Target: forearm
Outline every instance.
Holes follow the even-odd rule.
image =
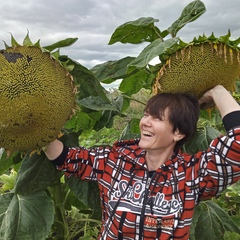
[[[239,105],[236,101],[226,89],[220,86],[216,88],[213,88],[212,91],[212,96],[215,103],[222,117],[222,118],[226,115],[231,112],[238,111],[240,110],[240,106]]]
[[[63,150],[63,143],[60,141],[56,139],[56,140],[52,142],[46,146],[46,149],[44,149],[46,155],[49,160],[54,160],[58,157],[59,157]]]

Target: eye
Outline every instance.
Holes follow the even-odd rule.
[[[144,112],[143,117],[148,117],[149,115],[149,113],[148,112]]]
[[[156,121],[161,121],[163,120],[158,117],[154,117],[152,118]]]

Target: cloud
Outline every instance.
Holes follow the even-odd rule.
[[[168,28],[180,15],[184,7],[192,1],[188,0],[128,0],[87,0],[45,0],[41,1],[35,0],[8,0],[1,3],[0,8],[1,14],[0,18],[1,24],[0,39],[10,43],[10,36],[9,31],[13,34],[17,41],[22,42],[28,30],[33,43],[40,39],[42,45],[47,45],[69,37],[77,37],[78,41],[73,45],[61,50],[61,54],[66,54],[73,59],[80,61],[80,63],[89,68],[97,64],[110,60],[115,60],[127,56],[137,56],[144,47],[144,44],[136,45],[116,43],[112,45],[108,45],[111,35],[117,27],[128,21],[136,20],[141,17],[152,17],[160,20],[155,25],[162,30]],[[238,12],[240,5],[239,0],[231,0],[231,4],[223,0],[214,1],[210,0],[203,1],[206,6],[207,10],[200,18],[193,22],[186,25],[178,34],[183,40],[190,41],[196,36],[204,34],[209,35],[213,32],[218,36],[226,34],[230,28],[233,36],[240,37],[240,16]],[[2,42],[1,48],[5,48]]]

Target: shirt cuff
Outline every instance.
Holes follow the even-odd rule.
[[[235,111],[230,113],[229,113],[224,116],[222,120],[225,128],[227,130],[225,131],[229,131],[232,127],[233,128],[237,126],[240,126],[240,111]]]
[[[68,153],[68,147],[64,146],[62,151],[60,155],[55,159],[51,161],[53,164],[58,165],[58,166],[63,165]]]

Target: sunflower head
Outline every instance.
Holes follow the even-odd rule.
[[[0,51],[0,108],[1,112],[0,119],[0,147],[10,151],[22,151],[40,148],[44,146],[55,139],[58,135],[68,119],[70,118],[74,111],[75,105],[75,88],[72,77],[66,69],[51,53],[40,46],[39,41],[33,45],[27,33],[22,45],[18,44],[13,37],[11,38],[12,46],[8,46],[5,42],[6,49]]]
[[[230,91],[235,91],[235,83],[238,78],[240,69],[239,48],[238,49],[239,40],[230,40],[230,31],[227,35],[216,38],[213,34],[209,37],[201,36],[197,39],[196,38],[188,44],[184,43],[179,44],[175,51],[171,51],[171,54],[164,56],[163,62],[153,85],[153,93],[170,92],[188,92],[193,94],[199,98],[208,90],[217,85],[220,84]]]

